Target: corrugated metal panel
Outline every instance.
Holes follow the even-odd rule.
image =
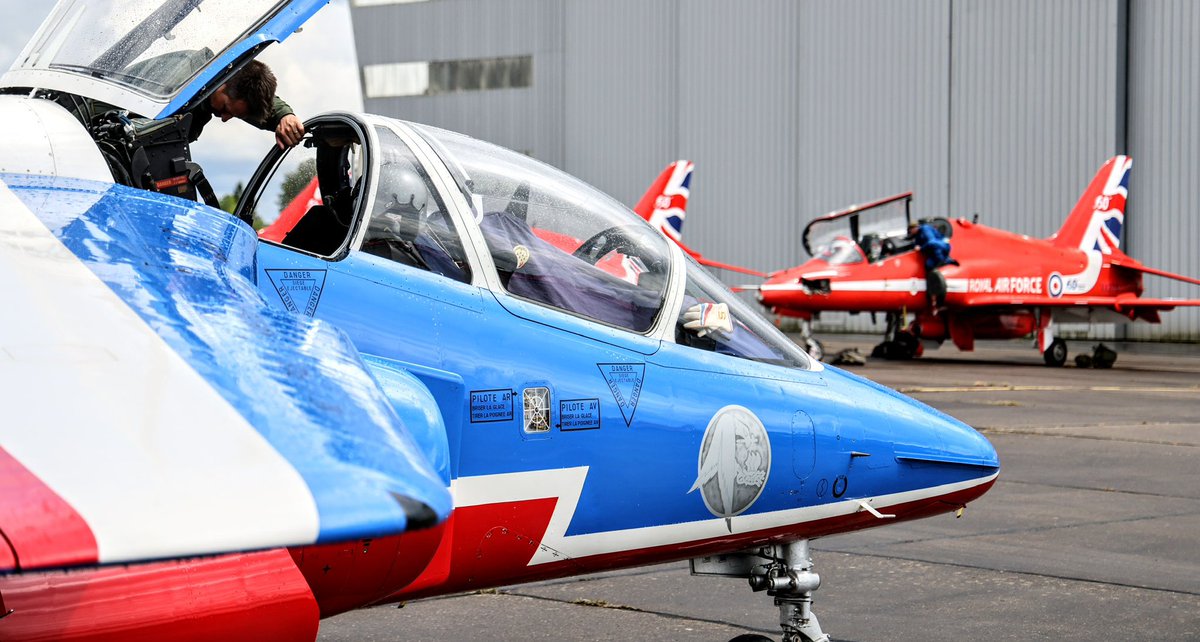
[[[1187,207],[1196,200],[1200,128],[1193,105],[1200,104],[1200,9],[1187,0],[1145,3],[1128,0],[1009,0],[952,0],[819,2],[698,0],[572,0],[448,0],[353,10],[360,63],[534,54],[534,88],[367,101],[367,109],[458,129],[532,154],[579,175],[626,202],[634,202],[665,163],[681,156],[698,162],[685,234],[688,243],[715,258],[768,270],[793,265],[804,258],[798,235],[809,218],[848,204],[913,188],[918,216],[980,214],[984,223],[1037,237],[1056,231],[1096,170],[1113,153],[1128,151],[1136,158],[1124,248],[1151,265],[1188,274],[1200,273],[1195,244],[1199,217]],[[1165,326],[1135,326],[1132,337],[1200,337],[1200,310],[1168,312]],[[1147,278],[1148,294],[1199,297],[1194,288]],[[866,319],[828,316],[824,325],[866,330]],[[722,275],[728,283],[745,282],[740,276]],[[1110,334],[1110,326],[1096,326],[1092,333]]]
[[[684,228],[685,242],[715,259],[761,269],[777,269],[791,263],[796,247],[797,196],[799,120],[797,85],[800,65],[796,33],[799,11],[796,3],[785,0],[756,2],[750,12],[745,5],[717,0],[689,1],[680,16],[679,115],[679,154],[696,162],[687,222]],[[739,275],[719,274],[728,281],[746,283],[750,278]]]
[[[1200,84],[1200,6],[1189,0],[1167,0],[1153,3],[1136,2],[1130,7],[1129,108],[1129,148],[1134,161],[1126,229],[1127,251],[1150,266],[1200,278],[1200,216],[1197,205],[1200,201]],[[1162,326],[1135,324],[1131,329],[1135,338],[1175,338],[1200,339],[1200,309],[1180,308],[1164,314]],[[1145,277],[1146,295],[1200,299],[1200,287],[1155,277]]]
[[[949,0],[898,3],[872,0],[850,2],[804,4],[798,37],[801,44],[799,84],[799,160],[797,207],[789,214],[796,222],[791,231],[791,265],[807,258],[797,236],[807,220],[826,212],[908,190],[914,191],[914,211],[917,216],[945,216],[948,208],[948,157]],[[819,327],[882,331],[882,316],[874,326],[867,315],[824,314]]]
[[[564,134],[564,168],[632,207],[667,163],[676,159],[676,152],[677,0],[591,0],[570,2],[565,5],[564,105],[566,110]]]
[[[1057,230],[1098,168],[1118,150],[1117,97],[1124,87],[1118,87],[1117,16],[1118,0],[1065,0],[1054,2],[1019,0],[1001,3],[985,0],[956,0],[952,5],[951,188],[950,207],[963,216],[978,212],[985,224],[1039,237],[1049,236]]]
[[[802,203],[812,215],[908,190],[915,191],[915,209],[918,216],[945,216],[947,207],[949,0],[897,3],[884,0],[859,0],[851,2],[805,4],[800,32],[802,68],[800,94],[802,128],[799,143],[803,152]]]
[[[554,0],[490,0],[486,2],[457,2],[443,1],[353,8],[352,15],[359,64],[488,58],[525,55],[533,55],[533,86],[529,88],[465,92],[425,97],[364,98],[365,111],[427,123],[468,134],[518,150],[559,166],[563,163],[563,119],[562,90],[563,6]]]

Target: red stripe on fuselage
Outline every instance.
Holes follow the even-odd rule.
[[[0,571],[11,571],[20,569],[65,567],[92,564],[98,562],[98,548],[92,531],[79,513],[10,454],[0,446],[0,530],[13,550],[11,555],[0,554]]]
[[[446,537],[450,538],[449,546],[442,545],[427,570],[410,585],[386,598],[383,602],[388,602],[489,587],[514,582],[530,572],[529,563],[543,539],[558,498],[542,498],[520,502],[487,504],[455,508],[451,518],[453,523],[445,529]]]
[[[248,642],[315,640],[319,623],[318,608],[308,586],[286,549],[193,560],[0,576],[0,592],[12,614],[0,620],[0,639],[6,642],[47,641],[124,642],[170,640],[244,640]]]
[[[320,616],[324,618],[365,606],[388,595],[409,584],[421,574],[427,572],[442,540],[446,523],[435,527],[386,537],[351,541],[342,543],[290,548],[291,556],[307,581],[320,609]]]
[[[461,531],[448,529],[448,536],[454,537],[452,566],[454,570],[447,580],[438,584],[415,583],[380,602],[392,602],[525,582],[545,580],[586,573],[675,561],[746,549],[765,544],[844,533],[953,511],[984,494],[994,483],[995,479],[977,486],[940,496],[889,506],[876,507],[882,512],[895,514],[897,518],[880,520],[867,511],[747,533],[732,533],[727,536],[563,560],[532,566],[527,565],[544,532],[555,500],[538,500],[508,504],[500,503],[454,509],[455,516],[469,515],[472,526]],[[523,523],[532,528],[539,512],[525,505],[550,502],[538,535],[533,541],[515,542],[522,530],[514,524]],[[495,534],[507,527],[507,536],[514,541],[507,556],[497,547],[498,555],[485,554],[486,532]]]

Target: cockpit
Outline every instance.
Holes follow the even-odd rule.
[[[511,298],[619,330],[733,356],[795,367],[809,367],[812,363],[791,341],[674,246],[669,240],[619,202],[579,180],[527,156],[450,131],[381,118],[334,114],[311,120],[304,143],[291,150],[273,150],[249,186],[237,213],[246,219],[255,214],[274,223],[261,230],[262,239],[333,262],[369,255],[378,260],[495,291],[499,299]],[[697,327],[698,310],[718,310],[729,318],[726,326]]]
[[[855,264],[864,262],[866,258],[862,248],[853,240],[844,236],[838,236],[827,245],[817,249],[816,258],[822,259],[832,266]]]
[[[803,245],[810,255],[833,266],[872,263],[915,249],[914,244],[907,231],[909,222],[913,220],[911,211],[912,193],[907,192],[876,201],[839,210],[814,219],[807,224],[802,233]],[[952,232],[949,222],[944,219],[929,219],[947,238]]]

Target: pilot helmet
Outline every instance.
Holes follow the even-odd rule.
[[[377,226],[385,225],[393,230],[394,235],[404,240],[412,241],[417,236],[430,198],[430,194],[422,178],[408,162],[398,162],[381,165],[379,184],[375,201],[376,205],[372,225]]]

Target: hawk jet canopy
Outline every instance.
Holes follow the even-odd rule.
[[[805,228],[802,234],[802,241],[806,251],[814,258],[823,260],[832,266],[873,262],[911,248],[913,243],[907,238],[907,228],[911,218],[912,192],[907,192],[876,201],[852,206],[814,219]]]
[[[270,43],[284,40],[328,1],[325,0],[72,0],[61,0],[0,82],[0,87],[48,89],[96,99],[147,117],[164,118],[194,106]]]

